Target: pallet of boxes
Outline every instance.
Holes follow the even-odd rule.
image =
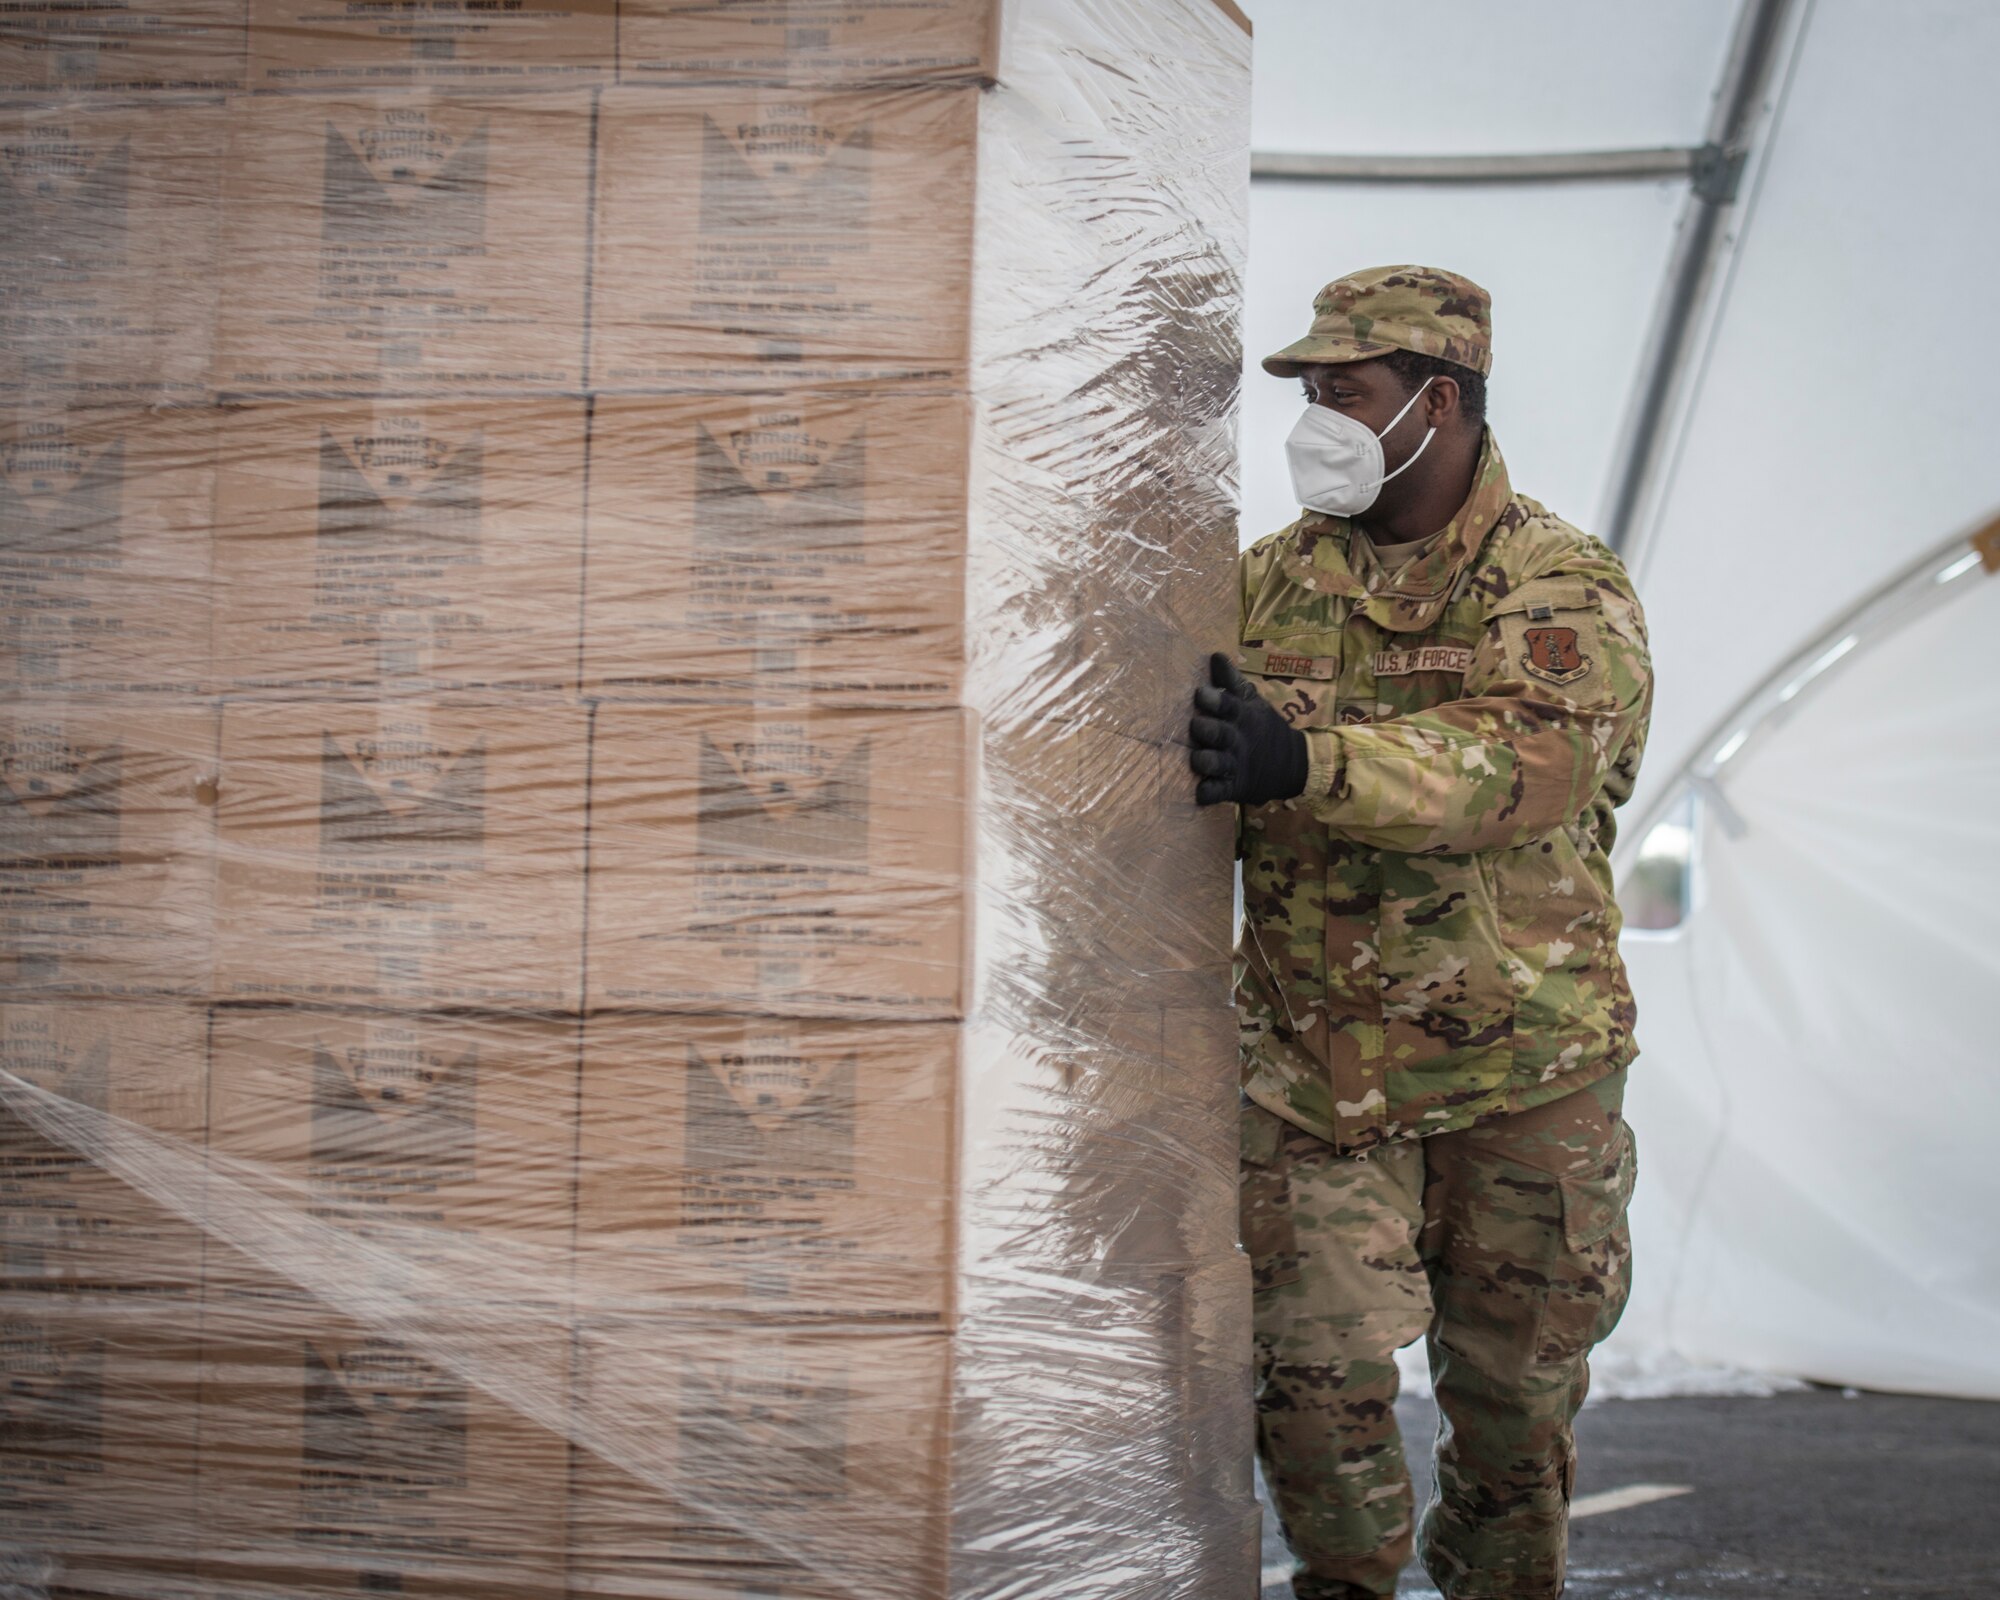
[[[1235,1244],[1227,822],[1193,811],[1176,744],[1184,684],[1230,624],[1234,400],[1247,138],[1247,29],[1225,0],[295,0],[25,0],[0,19],[0,1042],[0,1593],[203,1600],[404,1594],[440,1600],[938,1600],[987,1592],[1208,1596],[1254,1581],[1245,1394],[1247,1283]]]

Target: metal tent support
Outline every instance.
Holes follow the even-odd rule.
[[[1597,523],[1605,541],[1632,561],[1641,513],[1653,496],[1665,450],[1669,423],[1684,393],[1688,369],[1718,283],[1718,269],[1731,243],[1727,223],[1737,207],[1742,176],[1794,14],[1802,10],[1800,0],[1745,0],[1712,104],[1704,151],[1712,152],[1704,169],[1695,171],[1613,461],[1605,503]]]

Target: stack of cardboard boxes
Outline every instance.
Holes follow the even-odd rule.
[[[12,1581],[132,1594],[193,1575],[202,1233],[191,1215],[148,1200],[71,1143],[45,1137],[18,1112],[23,1094],[86,1134],[118,1129],[198,1155],[204,1131],[216,723],[208,616],[213,422],[208,397],[222,107],[173,94],[171,117],[124,95],[233,87],[240,69],[240,19],[220,38],[218,8],[23,6],[0,22],[0,783],[0,1067],[10,1094],[0,1122],[0,1546]]]
[[[0,1526],[66,1592],[144,1596],[941,1596],[951,1593],[968,1411],[953,1374],[966,1276],[1004,1270],[967,1231],[962,1129],[978,999],[1064,962],[1085,979],[1037,1000],[1070,1018],[1029,1065],[1058,1092],[1115,1057],[1135,1106],[1223,1101],[1218,928],[1190,940],[1174,896],[1227,904],[1223,861],[1162,876],[1158,828],[1183,824],[1155,706],[1121,735],[1087,714],[995,715],[993,636],[1030,637],[1053,679],[1075,681],[1094,630],[1136,613],[1088,582],[998,624],[967,591],[979,539],[976,171],[1003,38],[1001,0],[601,0],[164,0],[151,7],[17,7],[0,30],[0,670],[13,686],[0,731],[0,1301],[6,1320]],[[1136,519],[1108,560],[1157,567],[1140,605],[1209,568],[1152,626],[1191,663],[1222,608],[1228,524],[1185,510]],[[1113,881],[1053,867],[1035,949],[980,942],[981,858],[1024,841],[1054,861],[1102,849]],[[1185,330],[1148,333],[1155,392],[1105,396],[1095,416],[1186,400]],[[1241,92],[1240,34],[1214,0],[1156,0],[1218,53],[1217,79]]]

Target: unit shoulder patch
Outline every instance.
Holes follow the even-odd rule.
[[[1556,684],[1567,684],[1585,676],[1591,670],[1592,659],[1583,653],[1576,627],[1537,625],[1525,628],[1522,633],[1523,647],[1520,664],[1524,670],[1545,681]]]

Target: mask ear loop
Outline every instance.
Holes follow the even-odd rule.
[[[1431,426],[1417,449],[1402,465],[1379,480],[1377,487],[1389,481],[1415,463],[1427,448],[1438,430]],[[1426,391],[1434,378],[1427,377],[1424,382],[1387,426],[1376,436],[1378,441],[1395,428]]]

